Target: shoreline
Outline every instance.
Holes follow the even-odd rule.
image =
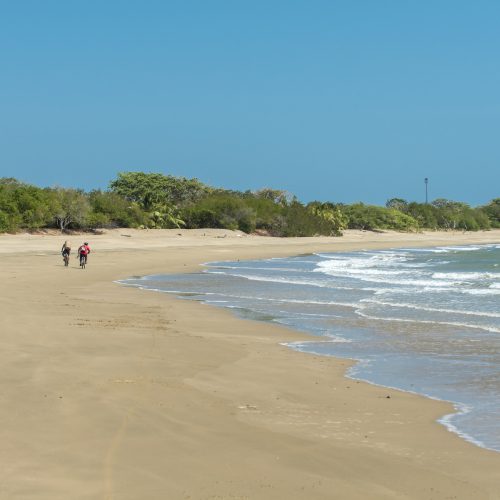
[[[453,422],[454,416],[464,415],[470,412],[470,408],[468,404],[437,396],[433,396],[429,394],[386,384],[380,383],[355,375],[353,371],[362,360],[357,358],[340,356],[340,354],[326,354],[318,352],[308,351],[294,345],[298,344],[301,346],[308,343],[315,343],[315,340],[306,340],[302,341],[293,341],[280,343],[281,345],[306,355],[313,355],[333,358],[337,360],[347,360],[353,363],[345,372],[345,377],[351,380],[369,384],[378,387],[406,393],[431,400],[445,403],[453,406],[453,411],[437,418],[436,422],[443,426],[446,430],[456,435],[465,441],[483,449],[500,454],[500,450],[490,447],[483,442],[457,427]],[[180,300],[190,300],[189,297],[184,297],[184,294],[190,294],[190,292],[185,292],[164,290],[153,288],[145,288],[139,284],[129,284],[126,279],[116,281],[117,284],[157,293],[164,293],[172,296]],[[211,304],[205,300],[203,293],[197,294],[204,298],[196,299],[195,301],[216,309],[228,310],[235,318],[245,321],[253,321],[258,323],[271,324],[275,324],[273,321],[245,318],[232,311],[223,305],[219,305]],[[291,326],[283,325],[280,322],[276,323],[294,332],[306,335],[311,339],[316,338],[313,334],[306,330],[298,330]],[[208,261],[200,264],[201,267],[208,267],[216,261]],[[224,260],[223,263],[235,263],[239,261],[228,260]],[[195,274],[203,272],[203,269],[195,271]],[[139,277],[140,279],[148,278],[148,275]],[[266,256],[258,260],[266,260]]]
[[[328,357],[339,360],[345,360],[352,361],[352,366],[346,368],[344,376],[348,379],[370,385],[376,387],[409,394],[418,397],[422,397],[431,401],[448,404],[453,408],[452,412],[443,415],[437,418],[435,422],[443,426],[443,428],[459,437],[461,439],[481,449],[496,453],[500,453],[500,451],[487,446],[482,442],[476,439],[465,432],[461,431],[453,424],[446,422],[452,419],[454,415],[463,414],[468,413],[468,405],[463,403],[457,402],[434,396],[424,393],[382,384],[358,377],[349,373],[360,361],[354,358],[344,358],[337,355],[328,355],[317,353],[310,353],[306,351],[301,351],[297,349],[297,352],[308,355],[314,355]],[[292,349],[293,342],[285,343],[282,344]],[[298,343],[307,343],[307,341]]]
[[[133,275],[190,271],[208,260],[295,255],[307,251],[333,251],[349,247],[394,248],[399,240],[401,245],[435,246],[500,241],[499,232],[452,237],[440,234],[426,236],[353,234],[346,237],[281,240],[236,236],[226,231],[193,233],[173,231],[123,238],[119,233],[96,238],[87,270],[63,269],[56,255],[61,237],[0,237],[1,306],[2,356],[5,378],[0,430],[5,446],[0,456],[4,471],[0,498],[217,498],[331,498],[332,490],[341,498],[443,498],[453,494],[460,498],[498,498],[500,460],[498,453],[469,444],[434,421],[451,405],[414,395],[350,380],[344,376],[349,365],[346,359],[306,356],[278,343],[310,337],[284,327],[237,319],[230,312],[162,294],[147,294],[111,282]]]

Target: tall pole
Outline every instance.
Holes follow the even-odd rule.
[[[428,204],[428,180],[427,176],[424,180],[425,186],[425,204]]]

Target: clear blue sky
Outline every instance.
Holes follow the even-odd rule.
[[[496,0],[258,0],[102,1],[0,0],[0,176],[11,176],[42,186],[58,185],[87,188],[105,188],[119,171],[142,170],[197,178],[212,185],[235,189],[284,188],[304,200],[361,201],[379,204],[394,196],[420,201],[424,199],[424,178],[429,177],[429,199],[444,197],[478,205],[500,195],[500,2]]]

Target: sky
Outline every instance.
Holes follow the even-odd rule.
[[[429,200],[444,198],[480,205],[500,196],[500,3],[496,0],[257,0],[107,1],[0,0],[0,177],[13,177],[35,185],[105,189],[120,171],[157,172],[197,179],[214,186],[240,190],[268,187],[286,190],[305,202],[315,200],[349,203],[359,201],[381,205],[393,197],[424,202],[427,176]]]

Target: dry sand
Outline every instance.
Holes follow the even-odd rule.
[[[133,275],[194,270],[204,261],[289,255],[317,251],[489,242],[500,242],[500,232],[407,234],[350,232],[342,238],[278,239],[240,235],[226,231],[149,231],[115,230],[99,236],[87,236],[93,249],[86,271],[79,270],[74,255],[69,268],[64,268],[58,251],[64,239],[59,236],[0,235],[0,498],[30,500],[114,499],[118,500],[235,499],[500,499],[500,454],[479,448],[460,439],[434,421],[451,410],[451,405],[344,378],[348,361],[303,354],[279,345],[304,336],[281,327],[237,319],[226,311],[169,296],[116,285],[113,280]],[[72,236],[74,246],[84,237]]]

